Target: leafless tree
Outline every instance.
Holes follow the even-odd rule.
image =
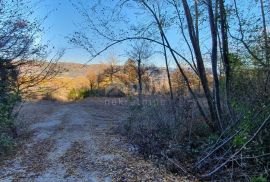
[[[231,67],[229,59],[229,51],[228,32],[227,34],[228,30],[227,24],[228,25],[226,12],[224,2],[223,0],[218,0],[217,4],[219,7],[220,24],[221,34],[221,42],[222,46],[221,51],[222,58],[225,70],[225,85],[226,101],[226,105],[230,114],[231,118],[232,116],[232,111],[230,101],[231,100],[230,96],[231,92],[230,88],[231,72]]]
[[[103,78],[106,78],[106,76],[109,80],[110,84],[113,84],[114,83],[114,79],[117,78],[117,74],[121,71],[121,67],[118,64],[117,58],[113,56],[111,56],[109,62],[108,60],[107,68],[104,70],[102,76],[103,74]]]
[[[138,87],[138,93],[139,103],[141,107],[142,105],[142,83],[143,67],[145,67],[145,65],[144,65],[149,58],[150,58],[152,54],[152,50],[150,45],[145,41],[140,41],[138,42],[137,42],[133,45],[131,50],[129,53],[130,58],[133,60],[137,63],[137,69]]]
[[[21,93],[26,91],[35,86],[44,80],[51,78],[57,74],[58,67],[56,61],[61,57],[63,52],[60,53],[48,61],[48,56],[47,45],[43,45],[37,41],[42,30],[40,24],[35,20],[31,21],[32,10],[27,6],[27,2],[23,0],[13,1],[2,0],[0,3],[0,76],[0,103],[5,105],[9,104],[10,95],[21,95]],[[14,124],[10,122],[10,127],[15,138],[17,134]],[[10,113],[11,115],[13,107],[10,107],[9,115]]]

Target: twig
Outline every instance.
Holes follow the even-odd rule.
[[[241,148],[232,155],[224,162],[212,171],[209,173],[203,175],[200,177],[206,178],[204,177],[209,177],[211,176],[218,171],[229,162],[238,154],[256,137],[266,124],[269,120],[270,119],[270,115],[268,115],[268,116],[263,122],[253,135]]]
[[[189,171],[188,173],[186,169],[184,169],[184,167],[179,164],[178,164],[167,156],[163,153],[160,154],[164,157],[170,162],[180,169],[186,174],[189,174]]]

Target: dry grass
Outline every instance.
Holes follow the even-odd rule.
[[[87,78],[82,76],[74,78],[68,77],[57,77],[51,80],[45,81],[38,86],[39,87],[34,89],[40,90],[37,92],[41,94],[34,96],[37,98],[39,98],[51,100],[56,100],[65,102],[68,101],[68,95],[71,90],[74,89],[89,88],[89,82]]]

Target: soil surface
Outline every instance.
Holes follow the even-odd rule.
[[[127,142],[125,138],[119,134],[117,129],[121,122],[128,117],[128,107],[110,103],[114,99],[104,98],[90,98],[85,100],[71,103],[62,103],[51,101],[45,101],[29,102],[24,104],[20,112],[21,124],[21,128],[27,128],[28,137],[23,137],[20,145],[17,148],[17,153],[5,160],[0,162],[0,181],[41,182],[72,182],[127,181],[188,181],[183,178],[174,175],[168,172],[164,169],[155,165],[150,161],[145,160],[137,154],[135,148]]]

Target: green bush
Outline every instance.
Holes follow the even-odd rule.
[[[5,154],[6,154],[13,149],[14,145],[14,139],[12,137],[5,133],[2,133],[0,136],[0,156],[1,156]]]
[[[90,96],[90,91],[87,89],[84,88],[80,89],[73,89],[69,92],[68,96],[68,100],[74,101],[76,100],[80,100],[86,98]]]
[[[13,138],[17,135],[16,131],[16,127],[14,123],[14,116],[12,115],[13,109],[16,103],[19,99],[18,95],[14,94],[8,94],[5,98],[5,100],[2,100],[0,103],[0,155],[2,155],[9,151],[14,145],[14,140]]]
[[[247,134],[242,134],[242,133],[238,135],[234,138],[233,142],[233,146],[237,148],[239,148],[243,146],[247,141]]]
[[[105,95],[104,90],[97,90],[99,89],[90,90],[86,88],[82,88],[80,89],[72,89],[68,94],[68,100],[73,101],[84,99],[88,97],[94,97],[103,96]]]
[[[251,180],[251,182],[267,182],[268,181],[267,178],[263,177],[264,176],[260,176],[258,177],[253,177]]]

